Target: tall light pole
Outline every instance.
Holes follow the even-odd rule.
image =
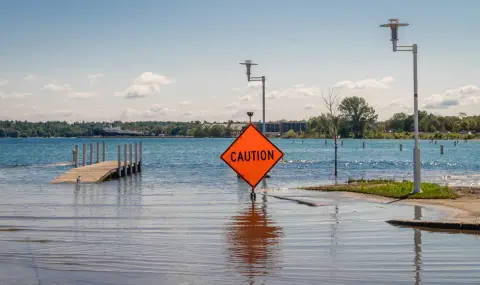
[[[403,26],[408,26],[408,23],[399,23],[399,19],[389,19],[389,23],[380,25],[380,27],[389,27],[391,30],[391,39],[394,52],[401,51],[411,51],[413,54],[413,69],[414,101],[414,150],[413,154],[414,166],[414,188],[411,194],[419,193],[421,192],[420,181],[421,181],[420,174],[420,159],[419,136],[419,129],[418,106],[418,87],[417,64],[417,55],[418,51],[417,44],[414,44],[410,46],[397,46],[398,38],[398,27]]]
[[[254,63],[250,60],[245,60],[245,62],[239,64],[247,66],[246,67],[246,71],[247,77],[248,82],[255,81],[261,81],[262,83],[262,105],[263,115],[262,132],[265,136],[266,129],[265,124],[265,76],[257,77],[251,77],[251,66],[254,65],[259,65],[255,63]]]

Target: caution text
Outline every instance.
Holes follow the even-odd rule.
[[[274,160],[274,150],[251,150],[249,151],[231,152],[230,157],[232,162],[242,162],[255,161],[259,161]]]

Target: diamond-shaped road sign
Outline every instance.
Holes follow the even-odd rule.
[[[239,175],[254,189],[262,179],[283,157],[283,152],[265,137],[253,124],[249,124],[249,125],[226,150],[221,156],[221,159],[235,171]]]

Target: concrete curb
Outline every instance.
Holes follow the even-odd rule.
[[[406,227],[411,227],[429,229],[435,230],[450,231],[471,231],[476,232],[480,234],[480,224],[472,223],[450,222],[429,221],[411,220],[389,220],[385,222],[395,226]]]
[[[265,195],[279,199],[293,201],[298,203],[299,204],[303,204],[311,207],[324,206],[322,205],[318,204],[314,202],[303,200],[286,197],[279,196],[275,195],[267,194]]]

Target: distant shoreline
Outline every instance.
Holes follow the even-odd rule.
[[[98,138],[104,139],[127,138],[132,138],[165,139],[197,139],[220,138],[237,138],[235,137],[205,137],[183,136],[119,136],[89,136],[67,137],[0,137],[0,139],[30,139],[35,138],[39,139],[58,138],[70,139],[81,138],[93,139]],[[413,138],[364,138],[366,139],[358,138],[339,138],[338,141],[347,140],[367,141],[378,140],[384,140],[393,141],[397,140],[400,141],[404,141],[413,140]],[[267,138],[275,138],[289,140],[334,140],[331,138],[321,138],[303,137],[292,138],[276,137],[267,136]],[[458,140],[459,143],[465,139],[436,139],[433,141],[454,141]],[[480,138],[471,138],[467,141],[480,141]],[[426,139],[424,138],[419,141],[431,141],[431,139]]]

